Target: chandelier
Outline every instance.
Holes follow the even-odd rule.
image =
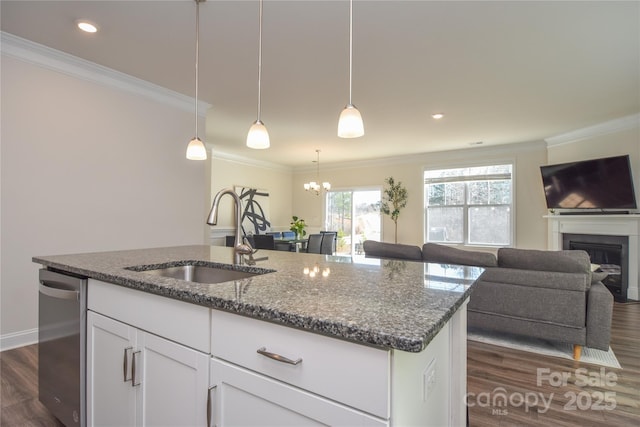
[[[319,167],[320,163],[319,156],[320,150],[316,148],[317,158],[315,161],[317,170],[316,171],[316,181],[311,181],[304,184],[304,190],[309,191],[315,192],[316,195],[319,195],[322,189],[328,192],[331,188],[331,184],[328,182],[324,182],[320,183],[319,174]]]

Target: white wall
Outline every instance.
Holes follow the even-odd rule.
[[[398,243],[421,245],[424,243],[424,198],[423,171],[427,168],[441,168],[465,166],[481,163],[515,162],[515,171],[516,199],[515,203],[516,215],[515,246],[522,248],[531,248],[542,249],[546,248],[546,222],[543,218],[546,210],[540,177],[539,166],[546,163],[546,148],[543,142],[520,144],[432,153],[389,159],[340,165],[324,164],[321,171],[321,179],[331,181],[332,189],[366,187],[384,188],[384,179],[391,176],[397,181],[401,181],[407,189],[409,197],[406,208],[402,210],[398,222]],[[305,219],[312,228],[321,228],[323,198],[304,191],[303,184],[316,176],[314,171],[295,171],[293,179],[293,213]],[[394,225],[388,216],[384,216],[383,225],[383,241],[394,242]]]
[[[193,113],[167,104],[47,69],[5,55],[3,50],[1,68],[2,109],[1,150],[1,302],[0,330],[5,348],[12,338],[17,342],[30,340],[37,325],[37,265],[31,262],[31,256],[189,244],[201,244],[205,242],[208,184],[207,162],[193,162],[185,159],[185,147],[193,132]]]

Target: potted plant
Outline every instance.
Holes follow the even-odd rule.
[[[400,181],[396,183],[393,177],[389,177],[384,180],[387,185],[383,191],[383,202],[381,206],[381,209],[384,214],[389,215],[394,222],[395,226],[394,235],[394,240],[397,244],[397,225],[398,219],[401,209],[405,207],[407,203],[408,195],[407,191]]]
[[[290,224],[290,230],[295,232],[296,234],[296,238],[298,239],[302,239],[306,233],[305,229],[306,225],[304,219],[302,219],[296,216],[292,216],[292,221]]]

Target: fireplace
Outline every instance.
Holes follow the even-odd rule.
[[[548,215],[544,217],[548,220],[548,250],[560,250],[565,248],[565,235],[581,235],[581,239],[572,239],[578,243],[586,243],[593,248],[588,251],[594,258],[594,264],[611,264],[611,274],[608,280],[612,281],[619,277],[621,284],[610,283],[614,296],[619,288],[617,299],[640,300],[640,214],[604,214],[602,215]],[[612,274],[617,272],[616,264],[620,266],[620,274]],[[620,255],[619,265],[617,259]],[[585,249],[582,245],[580,249]]]
[[[563,233],[562,237],[563,241],[562,245],[563,249],[582,250],[586,251],[589,255],[592,263],[600,266],[597,271],[602,271],[609,274],[602,282],[609,290],[617,301],[626,302],[628,295],[629,273],[629,240],[627,236],[594,235],[588,234]]]

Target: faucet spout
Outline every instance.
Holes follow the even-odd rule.
[[[226,194],[230,195],[233,198],[235,206],[235,241],[234,243],[235,261],[236,265],[241,263],[241,255],[246,254],[250,254],[254,252],[252,247],[248,243],[243,242],[242,233],[242,224],[241,201],[239,197],[232,188],[226,188],[219,191],[214,197],[210,213],[206,222],[210,225],[217,225],[219,205],[221,198]]]

